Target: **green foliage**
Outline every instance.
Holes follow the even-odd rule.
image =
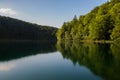
[[[115,3],[120,2],[120,0],[110,0],[110,1]]]
[[[111,39],[115,40],[120,38],[120,11],[119,6],[120,8],[120,3],[116,4],[115,5],[111,10],[110,13],[112,14],[113,18],[115,21],[114,20],[114,24],[115,28],[114,26],[111,36]]]
[[[57,28],[47,26],[43,26],[35,24],[30,23],[15,19],[8,17],[0,16],[0,40],[56,40],[56,36],[55,35]]]
[[[63,25],[61,29],[57,32],[57,37],[59,40],[66,39],[70,39],[77,40],[75,39],[86,40],[112,40],[119,36],[120,34],[119,30],[120,26],[119,27],[120,19],[120,0],[112,0],[109,2],[107,2],[98,7],[98,6],[92,10],[91,11],[91,12],[85,15],[81,16],[77,19],[77,17],[75,16],[72,21],[68,22],[67,21],[67,25]],[[63,36],[59,36],[60,33]]]
[[[71,40],[71,36],[69,32],[67,30],[65,33],[65,39],[69,40],[70,38]]]
[[[93,23],[91,24],[89,29],[90,31],[90,37],[91,39],[102,40],[109,40],[110,38],[110,34],[111,34],[110,30],[113,28],[113,24],[110,22],[112,22],[109,15],[100,15],[102,16],[97,16]]]
[[[113,31],[111,35],[111,39],[115,40],[120,38],[120,23],[118,24],[117,24],[115,28],[114,27]]]

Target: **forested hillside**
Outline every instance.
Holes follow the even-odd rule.
[[[85,15],[82,15],[78,18],[75,16],[72,21],[66,22],[64,22],[63,26],[62,24],[62,28],[57,31],[56,35],[58,40],[77,40],[75,39],[84,40],[115,40],[120,39],[120,0],[112,0],[109,2],[107,2],[103,4],[100,6],[95,7],[92,11]]]
[[[55,35],[57,28],[52,27],[48,26],[43,26],[35,24],[30,23],[16,19],[10,18],[11,17],[0,16],[0,40],[56,40],[56,36]]]

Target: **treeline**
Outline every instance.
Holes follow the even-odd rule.
[[[10,18],[11,17],[0,16],[0,40],[56,40],[56,36],[55,35],[57,28],[52,27],[48,26],[43,26],[35,24],[30,23],[16,19]]]
[[[84,40],[115,40],[120,39],[120,0],[112,0],[109,2],[107,2],[98,7],[95,7],[92,11],[85,15],[83,15],[78,18],[75,16],[72,21],[66,22],[65,21],[61,29],[58,30],[56,34],[58,40],[77,40],[75,39]]]

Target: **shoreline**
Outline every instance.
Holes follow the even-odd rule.
[[[6,43],[13,42],[33,42],[37,43],[46,42],[56,42],[56,40],[0,40],[0,44],[2,42],[8,42]]]
[[[0,44],[2,42],[67,42],[65,41],[70,42],[76,42],[89,43],[115,43],[115,41],[109,40],[0,40]]]
[[[68,41],[72,42],[76,42],[89,43],[114,43],[116,41],[108,40],[56,40],[61,42],[65,41],[64,42]]]
[[[80,42],[84,42],[91,43],[114,43],[114,41],[108,40],[80,40]]]

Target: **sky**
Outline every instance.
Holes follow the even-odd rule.
[[[25,21],[35,23],[41,25],[47,25],[60,28],[64,22],[66,22],[72,20],[75,15],[78,17],[81,15],[84,15],[91,11],[91,10],[97,6],[98,6],[108,1],[109,0],[0,0],[0,15],[7,16],[19,19]]]

